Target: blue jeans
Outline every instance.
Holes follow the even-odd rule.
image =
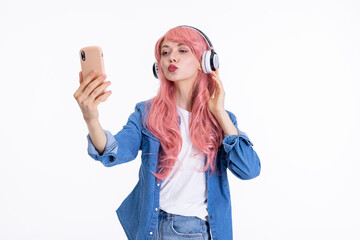
[[[157,229],[156,228],[155,236],[154,240],[210,240],[210,227],[208,222],[194,216],[185,216],[168,213],[160,209],[159,213]]]

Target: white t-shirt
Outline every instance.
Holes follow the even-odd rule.
[[[169,213],[187,216],[196,216],[208,222],[207,199],[207,189],[205,172],[198,172],[204,167],[205,157],[204,153],[192,156],[200,151],[192,145],[189,134],[189,120],[191,112],[190,112],[177,106],[177,111],[180,116],[181,120],[180,126],[182,138],[182,148],[177,159],[183,164],[179,165],[176,161],[175,165],[170,174],[163,182],[160,191],[160,209],[161,209]]]

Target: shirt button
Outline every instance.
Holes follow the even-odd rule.
[[[150,232],[150,235],[154,234],[152,233],[154,232]]]
[[[159,182],[158,184],[157,182],[157,186],[160,186]]]
[[[155,211],[158,211],[158,208],[155,208]]]
[[[210,219],[212,219],[212,215],[210,215]]]

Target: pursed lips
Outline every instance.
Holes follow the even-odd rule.
[[[171,64],[171,66],[170,64],[168,68],[169,72],[174,72],[178,69],[175,65]]]

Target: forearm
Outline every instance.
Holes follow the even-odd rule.
[[[88,128],[91,141],[96,149],[101,156],[103,152],[104,152],[107,140],[106,134],[105,133],[98,120],[91,122],[86,122]]]
[[[238,135],[238,132],[236,128],[231,119],[226,111],[224,111],[222,112],[215,115],[215,116],[217,120],[221,126],[223,130],[225,135]]]

